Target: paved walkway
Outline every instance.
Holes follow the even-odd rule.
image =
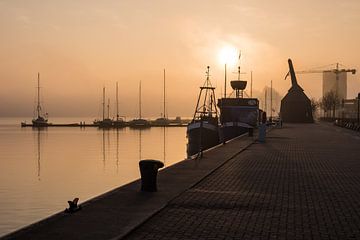
[[[286,125],[281,129],[277,129],[268,134],[267,142],[263,144],[255,143],[240,154],[230,160],[200,182],[174,199],[163,209],[128,235],[125,239],[360,239],[360,137],[358,133],[343,129],[327,124],[309,124],[305,125]]]

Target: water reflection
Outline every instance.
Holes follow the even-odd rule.
[[[164,127],[163,128],[163,161],[165,168],[166,166],[166,129],[168,128]]]
[[[33,132],[36,144],[36,151],[37,169],[37,180],[40,181],[41,181],[41,151],[42,139],[42,135],[45,134],[46,130],[46,128],[35,128],[32,130],[34,130]]]
[[[117,128],[116,131],[116,173],[118,173],[119,167],[119,128]]]
[[[186,147],[185,128],[156,128],[137,130],[126,128],[122,129],[100,130],[93,128],[54,128],[42,129],[20,128],[15,124],[14,126],[0,126],[0,196],[0,236],[16,228],[26,225],[50,215],[67,207],[66,201],[76,196],[83,201],[137,179],[140,175],[138,163],[139,159],[155,159],[163,161],[169,166],[185,158],[186,154]]]

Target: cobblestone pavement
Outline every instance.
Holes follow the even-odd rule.
[[[358,133],[348,131],[326,124],[313,124],[301,125],[287,125],[281,129],[277,129],[269,133],[265,144],[256,143],[236,157],[232,159],[199,183],[173,200],[162,210],[126,237],[126,239],[360,239],[360,138]]]

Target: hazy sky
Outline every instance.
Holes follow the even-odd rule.
[[[254,78],[254,89],[261,90],[273,79],[273,86],[284,95],[290,86],[290,80],[283,80],[288,68],[287,59],[292,58],[296,70],[304,70],[337,62],[352,68],[360,69],[360,0],[312,0],[296,1],[280,0],[268,1],[262,0],[182,1],[166,0],[107,0],[101,1],[81,0],[0,0],[0,116],[33,116],[37,72],[41,73],[42,98],[45,109],[52,116],[99,116],[102,88],[106,87],[113,111],[115,99],[115,83],[119,82],[121,115],[136,116],[138,111],[138,83],[142,81],[143,117],[160,116],[162,105],[162,70],[166,68],[168,115],[192,116],[199,88],[205,78],[206,65],[210,66],[211,78],[219,96],[223,89],[223,64],[219,59],[219,52],[226,46],[232,46],[242,50],[241,64],[243,71],[249,73],[252,69]],[[321,74],[298,75],[298,80],[309,97],[321,98]],[[360,89],[360,75],[348,76],[348,97],[354,97]],[[236,78],[235,67],[228,66],[229,78]],[[242,78],[249,80],[251,74],[245,74]]]

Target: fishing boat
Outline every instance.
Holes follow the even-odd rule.
[[[166,95],[165,88],[165,70],[164,68],[163,81],[163,112],[161,117],[156,119],[152,124],[158,126],[166,126],[170,124],[170,120],[166,117],[166,108],[165,93]]]
[[[49,125],[47,117],[47,112],[44,116],[42,113],[42,109],[40,101],[40,73],[38,73],[37,86],[37,104],[36,108],[37,116],[36,118],[32,119],[32,127],[38,127],[36,128],[42,127],[46,127]],[[24,127],[29,125],[25,122],[22,122],[20,126]]]
[[[134,128],[147,128],[151,126],[150,122],[145,119],[142,119],[141,104],[141,82],[140,80],[139,87],[139,118],[133,120],[129,122],[129,127]]]
[[[105,87],[103,87],[103,94],[102,111],[102,120],[95,120],[94,123],[96,125],[100,128],[111,128],[113,124],[112,118],[111,120],[110,117],[110,101],[108,98],[107,111],[107,116],[105,119]]]
[[[118,92],[118,81],[116,84],[116,121],[115,119],[112,123],[113,127],[117,128],[121,128],[126,126],[126,124],[124,120],[124,119],[119,116],[119,109]]]
[[[188,124],[187,129],[187,139],[188,137],[187,152],[188,156],[194,155],[212,147],[219,144],[218,114],[216,105],[215,94],[215,88],[211,84],[209,76],[209,65],[206,72],[206,80],[204,84],[200,89],[200,91],[197,102],[194,115],[192,121]]]
[[[221,141],[225,142],[252,130],[253,128],[257,126],[259,113],[259,102],[257,98],[244,98],[244,91],[247,85],[247,81],[240,80],[241,73],[239,65],[238,68],[238,79],[230,82],[231,86],[235,93],[235,97],[226,96],[226,87],[224,97],[218,100],[218,106],[220,110],[220,124],[221,122],[220,131]],[[226,84],[226,76],[225,78],[225,86]]]

